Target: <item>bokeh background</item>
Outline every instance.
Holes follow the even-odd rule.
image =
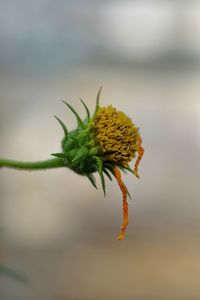
[[[145,150],[145,155],[140,168],[141,180],[130,175],[123,177],[133,197],[130,207],[130,222],[124,242],[120,242],[116,239],[122,220],[121,193],[115,181],[107,183],[107,199],[101,190],[97,191],[92,188],[87,180],[67,170],[62,169],[36,172],[27,172],[3,169],[0,173],[0,207],[1,247],[5,264],[28,277],[29,285],[24,285],[10,278],[0,277],[0,300],[88,300],[109,299],[121,300],[200,299],[200,190],[199,186],[200,156],[200,1],[196,0],[110,0],[106,1],[40,0],[0,0],[0,156],[20,160],[37,160],[49,158],[51,153],[59,151],[62,132],[53,115],[57,115],[65,121],[72,130],[75,125],[74,117],[59,100],[64,99],[74,106],[83,116],[84,111],[78,98],[82,97],[93,110],[98,87],[103,85],[101,103],[106,105],[111,103],[128,114],[140,128]]]

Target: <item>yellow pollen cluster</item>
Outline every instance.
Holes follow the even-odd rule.
[[[122,165],[127,166],[128,164],[135,156],[136,151],[138,151],[138,135],[139,137],[138,129],[133,123],[131,119],[124,113],[115,109],[111,104],[107,107],[100,107],[97,112],[94,119],[94,126],[96,134],[96,137],[101,146],[103,153],[109,161],[110,160],[121,163]]]

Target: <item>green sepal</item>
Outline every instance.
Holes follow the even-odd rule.
[[[127,194],[130,200],[131,200],[131,195],[127,188],[127,187],[124,182],[123,182],[126,189]]]
[[[88,174],[86,175],[89,180],[94,187],[94,188],[98,189],[96,185],[96,181],[94,175],[92,174]]]
[[[106,174],[110,181],[112,181],[112,178],[110,174],[106,168],[103,168],[103,172]]]
[[[102,88],[101,86],[97,94],[96,101],[96,105],[94,115],[95,115],[99,108],[100,95],[102,90]]]
[[[135,175],[134,171],[128,166],[129,167],[123,167],[124,169],[130,172]]]
[[[68,130],[65,124],[55,115],[54,117],[55,117],[60,124],[63,129],[65,136],[65,138],[68,134]]]
[[[97,164],[97,168],[100,178],[102,186],[103,191],[105,196],[106,196],[106,192],[105,179],[103,173],[103,163],[101,159],[97,156],[94,156],[94,157],[96,160]]]
[[[65,153],[52,153],[51,155],[55,157],[62,158],[66,159],[67,158]]]
[[[93,147],[93,148],[89,150],[89,154],[90,156],[95,155],[98,153],[98,148],[97,147]]]
[[[78,151],[74,157],[72,161],[73,162],[80,159],[88,154],[88,150],[87,147],[83,146]]]
[[[94,148],[95,147],[99,153],[98,148],[99,150],[99,145],[97,148],[96,143],[96,141],[95,141],[93,136],[90,134],[89,141],[88,142],[88,146]]]
[[[125,185],[127,193],[127,194],[130,200],[132,199],[131,196],[131,195],[126,186]]]
[[[112,174],[115,178],[114,168],[116,166],[114,165],[113,164],[108,162],[104,162],[104,168],[108,169]]]
[[[89,143],[89,128],[82,130],[80,130],[80,131],[77,135],[75,139],[76,139],[76,140],[80,146],[85,145],[87,143]]]
[[[76,140],[71,136],[69,137],[71,138],[64,139],[62,145],[63,151],[64,151],[68,152],[70,149],[75,147],[75,144],[77,144]]]
[[[90,118],[90,112],[87,106],[84,101],[80,98],[80,100],[82,103],[86,111],[87,115],[87,122],[89,122]]]
[[[67,104],[67,106],[75,115],[79,126],[83,128],[85,127],[84,123],[76,111],[71,105],[66,102],[67,101],[62,100],[62,101],[66,106]]]
[[[103,190],[105,198],[106,196],[106,190],[105,179],[102,171],[101,173],[99,172],[100,177]]]
[[[127,174],[127,168],[123,166],[118,164],[117,166],[123,173]]]

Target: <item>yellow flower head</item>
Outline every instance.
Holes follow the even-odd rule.
[[[135,156],[135,154],[138,149],[138,128],[134,125],[132,121],[126,114],[122,112],[117,110],[111,104],[107,107],[102,107],[98,109],[94,119],[94,126],[96,134],[96,140],[100,143],[102,151],[108,161],[112,161],[120,164],[124,166],[128,166],[128,164]]]

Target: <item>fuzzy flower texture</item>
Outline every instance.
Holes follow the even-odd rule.
[[[63,102],[74,114],[77,120],[77,128],[69,132],[65,124],[57,117],[56,118],[62,127],[64,132],[64,137],[61,144],[62,148],[62,152],[51,154],[56,158],[40,162],[19,162],[10,160],[0,159],[0,167],[7,167],[21,169],[32,170],[47,169],[61,167],[66,167],[72,170],[76,173],[87,177],[93,186],[97,189],[94,173],[98,171],[104,193],[106,195],[105,174],[111,181],[113,176],[117,181],[121,190],[123,198],[123,223],[118,237],[119,241],[123,239],[128,223],[128,207],[127,196],[131,197],[121,177],[121,170],[125,172],[129,171],[139,178],[138,170],[138,166],[144,152],[142,145],[142,141],[138,129],[130,118],[124,113],[118,110],[111,105],[106,107],[100,106],[99,102],[101,90],[100,87],[96,100],[95,112],[91,115],[87,105],[80,99],[86,111],[86,118],[83,120],[70,104],[64,101]],[[131,161],[136,158],[134,169],[130,165]]]
[[[76,130],[69,132],[64,124],[60,119],[56,117],[63,129],[65,134],[62,144],[62,153],[51,154],[57,157],[63,159],[65,166],[71,169],[78,174],[87,176],[87,177],[95,188],[97,188],[94,173],[98,171],[105,196],[106,194],[105,175],[112,181],[112,174],[116,179],[122,192],[123,198],[123,214],[124,218],[120,233],[118,237],[119,241],[123,239],[128,223],[128,208],[127,195],[130,196],[125,185],[122,180],[120,170],[125,171],[129,171],[134,174],[139,178],[138,170],[138,166],[144,152],[144,150],[141,145],[142,141],[138,129],[129,117],[124,113],[118,110],[111,105],[104,107],[100,106],[99,101],[101,90],[101,88],[97,95],[95,113],[91,116],[88,108],[84,102],[80,99],[86,111],[87,115],[86,119],[82,120],[76,111],[67,103],[63,101],[76,116],[78,125]],[[129,164],[136,156],[138,154],[133,171]]]

